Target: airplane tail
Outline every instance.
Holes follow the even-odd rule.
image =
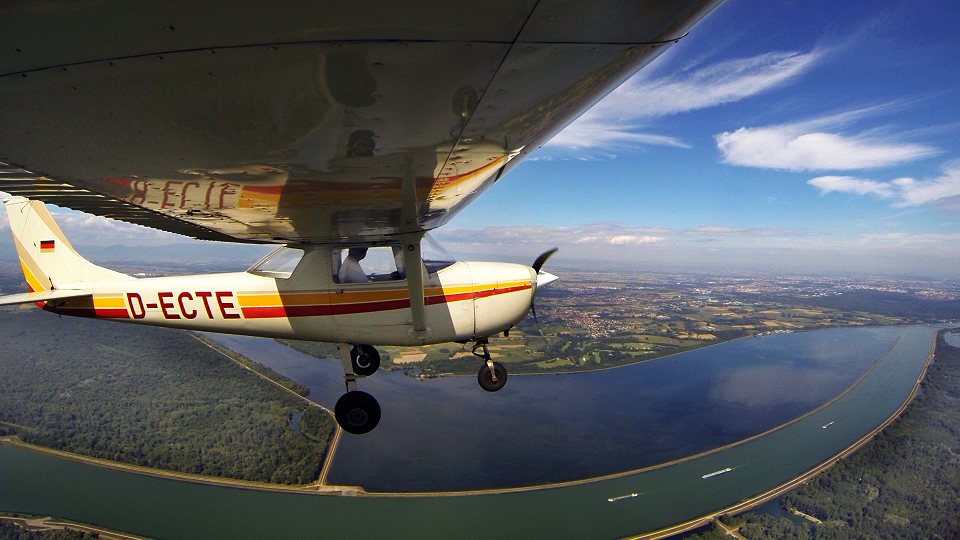
[[[29,200],[23,197],[16,196],[8,198],[3,201],[9,219],[15,246],[28,287],[31,292],[53,291],[59,289],[78,289],[97,281],[115,281],[136,279],[131,276],[100,267],[90,262],[77,253],[66,238],[42,202]]]

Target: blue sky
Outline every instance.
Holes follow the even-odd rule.
[[[504,177],[434,236],[456,253],[533,256],[550,246],[562,248],[553,263],[589,259],[621,260],[628,269],[724,270],[793,273],[859,273],[960,278],[960,10],[955,1],[728,0],[682,40]],[[67,212],[58,218],[76,244],[145,244],[185,239],[91,216]]]
[[[870,273],[960,277],[960,27],[960,10],[954,2],[728,0],[681,41],[512,171],[434,236],[458,251],[482,253],[518,252],[530,255],[552,243],[562,247],[558,258],[617,258],[634,267],[718,268],[799,273]]]

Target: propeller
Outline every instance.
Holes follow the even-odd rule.
[[[549,258],[559,250],[555,247],[539,255],[531,267],[539,274],[542,267]]]
[[[537,272],[537,277],[534,295],[534,299],[531,300],[531,311],[536,325],[539,331],[539,325],[535,308],[535,301],[536,291],[552,282],[558,280],[558,276],[552,274],[541,270],[543,266],[550,257],[558,251],[558,248],[553,248],[539,255],[531,267]]]

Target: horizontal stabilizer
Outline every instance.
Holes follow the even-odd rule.
[[[54,300],[84,297],[88,297],[92,295],[91,291],[86,291],[74,289],[58,289],[56,290],[51,290],[36,292],[23,293],[0,296],[0,305],[10,305],[50,301]]]

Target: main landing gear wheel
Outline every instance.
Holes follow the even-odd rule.
[[[481,366],[478,376],[479,385],[485,390],[489,392],[495,392],[501,389],[506,384],[507,376],[507,371],[505,367],[498,362],[488,362],[488,365]]]
[[[354,374],[360,376],[368,376],[372,375],[378,370],[380,363],[380,356],[376,348],[370,345],[356,345],[350,350],[351,364]]]
[[[380,406],[374,397],[362,391],[350,391],[343,395],[336,403],[334,411],[336,420],[340,427],[346,432],[357,435],[365,434],[373,430],[379,423],[381,416]]]
[[[477,340],[476,344],[473,348],[472,353],[483,360],[484,364],[478,373],[478,380],[480,387],[489,392],[495,392],[501,389],[506,384],[507,376],[507,370],[502,364],[493,361],[488,349],[488,340],[484,338]],[[477,349],[481,349],[482,353],[478,353]]]

